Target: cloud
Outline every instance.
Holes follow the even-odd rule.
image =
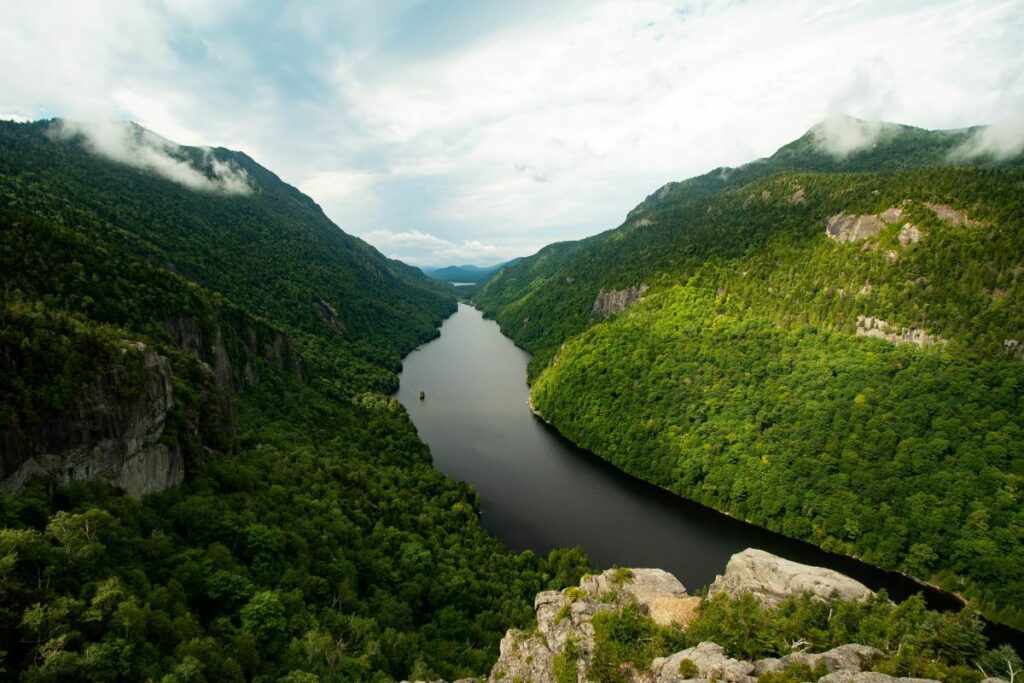
[[[813,132],[817,143],[821,149],[837,158],[845,158],[851,153],[872,147],[880,140],[887,129],[891,130],[894,128],[878,121],[866,121],[839,114],[830,114],[824,122],[814,127]]]
[[[1024,153],[1024,118],[1014,121],[1009,121],[984,127],[974,132],[965,142],[952,152],[951,157],[955,160],[966,160],[979,157],[988,157],[996,159],[1006,159]]]
[[[92,152],[123,164],[149,171],[194,190],[230,194],[249,194],[252,190],[248,174],[231,161],[218,159],[209,148],[199,148],[200,158],[195,160],[179,145],[149,131],[130,124],[114,122],[88,123],[60,121],[52,128],[52,134],[59,139],[68,140],[81,139]]]
[[[478,240],[469,240],[456,243],[417,230],[400,232],[395,232],[384,229],[377,229],[358,235],[388,256],[419,266],[439,266],[472,264],[485,266],[503,262],[512,258],[533,253],[537,248],[524,248],[520,245],[512,246],[502,246],[484,243]]]
[[[132,120],[184,144],[211,144],[243,150],[321,203],[327,214],[349,232],[363,235],[382,228],[434,236],[444,243],[402,247],[410,260],[434,259],[430,252],[477,242],[504,250],[529,248],[614,227],[637,202],[663,183],[767,155],[832,114],[825,129],[830,150],[841,155],[873,142],[874,131],[833,123],[838,113],[940,129],[1023,119],[1024,55],[1019,48],[1024,22],[1019,0],[714,1],[706,0],[525,0],[515,3],[326,0],[292,3],[201,2],[197,0],[91,0],[74,4],[52,0],[10,0],[0,4],[0,44],[5,45],[5,66],[0,69],[0,110],[27,116]],[[979,147],[1012,148],[1013,138],[978,138]]]
[[[379,180],[379,175],[369,172],[354,170],[331,170],[313,173],[301,181],[298,186],[304,193],[308,194],[323,203],[333,206],[342,206],[356,202],[367,203],[372,200],[372,187],[375,181]]]

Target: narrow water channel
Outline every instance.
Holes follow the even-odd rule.
[[[449,476],[474,484],[481,498],[481,518],[486,529],[514,550],[530,549],[541,555],[554,547],[581,546],[598,566],[660,567],[672,573],[691,591],[711,583],[724,569],[730,555],[752,546],[798,562],[832,568],[901,600],[923,588],[903,575],[883,571],[734,519],[629,476],[592,454],[576,447],[532,415],[527,406],[526,366],[530,356],[501,334],[498,326],[472,307],[460,303],[458,311],[443,323],[440,337],[412,352],[404,361],[398,398],[407,408],[419,434],[430,447],[436,467]],[[942,610],[958,606],[952,598],[938,591],[925,591],[929,605]],[[991,634],[998,640],[1019,640],[1010,633]]]

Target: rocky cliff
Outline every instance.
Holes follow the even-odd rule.
[[[261,364],[293,375],[301,381],[302,373],[301,362],[290,339],[278,331],[245,318],[224,323],[215,320],[203,321],[193,316],[180,316],[164,321],[164,327],[176,345],[204,364],[213,374],[219,389],[224,392],[235,392],[259,380]]]
[[[591,317],[602,317],[620,312],[642,300],[642,295],[649,289],[645,283],[635,286],[631,286],[621,290],[600,290],[592,304]]]
[[[233,308],[224,310],[223,318],[184,316],[168,319],[162,324],[170,340],[158,349],[140,341],[120,340],[107,359],[80,369],[80,373],[64,382],[78,382],[70,400],[41,409],[31,406],[16,412],[0,429],[0,491],[16,493],[32,480],[43,480],[56,487],[80,480],[106,480],[137,497],[176,485],[183,481],[191,452],[200,454],[231,442],[234,434],[231,406],[232,396],[270,371],[279,371],[301,379],[301,362],[289,337]],[[175,396],[175,386],[185,388],[183,396]]]
[[[105,479],[138,496],[179,484],[184,476],[184,457],[178,443],[165,443],[163,439],[168,417],[174,405],[171,365],[168,359],[140,342],[124,342],[121,361],[82,386],[69,409],[60,413],[47,415],[35,423],[10,426],[0,432],[0,486],[5,493],[17,492],[31,479],[47,479],[61,486],[76,480]]]

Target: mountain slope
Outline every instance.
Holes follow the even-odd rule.
[[[476,492],[437,473],[402,406],[389,396],[401,356],[429,337],[456,302],[417,270],[386,258],[330,223],[314,203],[238,152],[179,147],[135,126],[118,130],[119,148],[94,148],[96,141],[42,123],[0,125],[0,480],[0,670],[13,679],[39,681],[162,680],[391,680],[464,676],[487,671],[506,627],[528,621],[534,592],[578,580],[586,561],[579,553],[555,552],[552,562],[510,554],[480,528]]]
[[[622,289],[639,283],[637,278],[674,277],[691,261],[704,259],[717,249],[720,253],[727,245],[740,249],[749,248],[745,241],[724,239],[712,222],[709,239],[687,233],[713,196],[782,172],[884,172],[950,166],[957,150],[962,149],[979,129],[975,128],[956,131],[931,131],[893,124],[872,124],[854,119],[842,119],[838,125],[845,131],[852,127],[861,139],[875,141],[842,157],[827,152],[829,127],[822,123],[768,157],[737,168],[719,168],[689,180],[667,183],[631,211],[622,226],[579,241],[551,244],[494,279],[473,299],[502,325],[504,332],[538,357],[534,366],[546,363],[555,345],[591,324],[590,309],[600,289]],[[1024,167],[1024,155],[1007,159],[977,158],[970,161],[974,167]]]
[[[248,191],[233,193],[197,191],[186,185],[157,178],[150,172],[91,153],[87,137],[57,122],[3,123],[0,162],[0,197],[25,211],[79,222],[84,233],[170,269],[184,277],[221,294],[254,313],[278,321],[304,343],[318,346],[319,354],[332,356],[330,349],[340,345],[371,364],[356,371],[347,360],[331,368],[341,378],[356,372],[374,373],[373,364],[396,368],[401,356],[417,342],[432,335],[437,318],[449,309],[448,296],[416,269],[383,257],[369,245],[338,230],[313,201],[240,152],[173,146],[173,153],[181,158],[229,167],[248,184]],[[152,150],[151,133],[131,126],[122,133],[128,153],[142,154]],[[59,191],[61,203],[53,202],[54,190]],[[381,375],[376,381],[387,383],[391,380]]]
[[[1024,372],[1019,343],[1024,335],[1024,174],[1019,156],[987,169],[942,167],[966,134],[910,130],[832,165],[808,149],[806,136],[764,162],[667,186],[634,210],[623,227],[581,242],[553,245],[492,280],[476,298],[514,340],[535,353],[531,369],[533,406],[568,437],[637,476],[769,528],[961,591],[990,616],[1010,624],[1024,624],[1024,520],[1019,492],[1024,481]],[[815,172],[786,171],[801,164]]]

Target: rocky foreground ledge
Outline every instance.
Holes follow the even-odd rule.
[[[637,608],[661,626],[676,624],[684,630],[694,617],[704,598],[689,595],[683,585],[671,574],[660,569],[618,568],[583,578],[578,587],[539,593],[535,600],[537,628],[531,633],[510,629],[500,644],[500,655],[486,683],[588,683],[595,650],[595,615]],[[897,678],[871,671],[872,665],[883,657],[881,650],[852,642],[821,653],[797,651],[779,658],[744,661],[733,659],[715,642],[702,642],[695,646],[654,660],[648,670],[623,670],[618,678],[629,683],[756,683],[797,666],[816,672],[817,683],[932,683],[929,679]],[[821,599],[862,600],[874,594],[861,583],[832,570],[795,563],[757,549],[748,549],[731,557],[725,572],[708,588],[708,597],[723,593],[736,597],[748,593],[772,608],[788,597],[806,593]],[[454,683],[481,683],[476,679],[463,679]],[[1001,683],[1001,679],[989,678],[981,683]]]

